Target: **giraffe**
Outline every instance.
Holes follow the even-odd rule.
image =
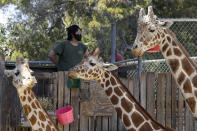
[[[117,66],[108,63],[104,63],[101,58],[98,57],[99,53],[99,49],[97,48],[96,50],[87,56],[84,57],[81,63],[80,63],[73,68],[68,71],[68,76],[72,78],[79,78],[87,80],[96,80],[101,86],[104,89],[105,93],[111,102],[115,109],[119,117],[122,121],[125,127],[128,131],[159,131],[163,130],[168,131],[172,131],[172,129],[168,128],[165,127],[155,121],[145,110],[137,101],[123,84],[112,70],[118,69],[117,68]]]
[[[31,126],[33,131],[57,131],[59,130],[55,124],[51,119],[48,114],[44,109],[38,99],[35,95],[33,91],[31,90],[37,82],[35,77],[30,74],[33,72],[29,67],[28,61],[29,60],[25,59],[23,65],[21,62],[20,58],[17,58],[16,61],[16,68],[12,70],[5,70],[4,73],[7,77],[12,76],[13,78],[12,84],[16,87],[20,101],[24,110],[26,116]]]
[[[134,43],[132,48],[132,52],[135,56],[139,57],[143,55],[145,51],[146,51],[158,45],[160,50],[166,61],[177,84],[189,108],[192,113],[194,118],[197,119],[197,67],[195,63],[190,59],[189,55],[181,44],[180,44],[175,35],[169,28],[173,23],[174,22],[166,21],[162,21],[158,19],[156,15],[154,15],[153,11],[152,6],[148,6],[148,13],[146,16],[144,9],[142,8],[139,13],[137,35]]]

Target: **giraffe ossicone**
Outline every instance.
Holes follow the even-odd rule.
[[[80,63],[73,68],[69,70],[68,75],[70,77],[75,78],[79,78],[87,80],[95,80],[100,83],[101,87],[104,89],[105,93],[111,102],[115,109],[119,117],[122,121],[125,127],[128,131],[173,131],[173,129],[164,127],[153,119],[137,101],[131,94],[128,90],[122,83],[116,75],[116,74],[112,72],[113,70],[118,69],[116,65],[104,63],[101,58],[97,57],[99,56],[99,49],[96,49],[96,50],[84,58],[81,63]]]
[[[168,29],[172,24],[174,22],[159,20],[155,14],[153,12],[152,6],[148,6],[148,13],[146,16],[144,9],[141,9],[139,14],[138,23],[138,29],[136,38],[132,48],[132,52],[135,56],[139,57],[143,55],[146,51],[152,48],[157,44],[158,44],[161,52],[170,68],[172,74],[175,79],[178,86],[181,91],[186,102],[194,117],[195,118],[197,118],[197,67],[194,61],[190,59],[190,57],[186,50],[184,48],[179,42],[176,37],[176,36],[173,32]]]
[[[21,104],[24,110],[26,116],[31,126],[33,131],[58,131],[59,129],[51,119],[47,112],[44,109],[36,96],[32,90],[32,89],[37,82],[35,77],[31,75],[33,72],[29,67],[28,61],[29,60],[25,59],[23,64],[20,59],[21,58],[17,58],[16,61],[16,65],[15,69],[11,70],[6,70],[5,69],[4,74],[9,77],[12,76],[13,78],[12,82],[15,87],[16,87]]]

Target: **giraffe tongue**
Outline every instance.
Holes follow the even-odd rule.
[[[157,44],[155,47],[148,50],[146,52],[150,53],[154,53],[159,52],[159,46]]]

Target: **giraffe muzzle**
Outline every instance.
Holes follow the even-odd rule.
[[[133,49],[132,52],[132,54],[136,56],[136,57],[140,57],[145,53],[143,51],[137,48],[138,49]]]
[[[68,77],[73,78],[77,78],[77,73],[72,71],[69,71],[68,73]]]

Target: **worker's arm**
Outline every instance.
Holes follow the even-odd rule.
[[[56,56],[56,52],[52,49],[49,53],[48,56],[53,63],[57,66],[58,65],[58,61]]]

